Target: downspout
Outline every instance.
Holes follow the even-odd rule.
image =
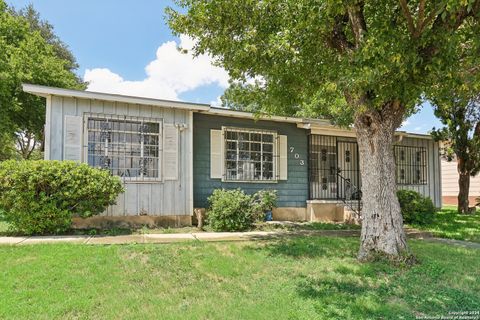
[[[179,132],[178,137],[178,158],[179,162],[177,166],[178,173],[179,189],[180,190],[181,190],[182,184],[182,178],[181,174],[182,170],[181,171],[182,153],[181,143],[182,139],[182,135],[181,133],[188,128],[188,125],[184,123],[176,123],[175,126]]]

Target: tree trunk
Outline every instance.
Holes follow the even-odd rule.
[[[380,255],[385,256],[395,261],[405,261],[411,257],[403,227],[403,220],[396,192],[395,164],[393,150],[394,133],[403,120],[403,106],[394,101],[386,104],[382,110],[363,113],[356,117],[355,124],[359,148],[363,198],[361,243],[358,258],[361,262],[373,259]]]
[[[469,200],[470,178],[470,174],[467,172],[460,172],[459,174],[459,178],[458,182],[459,184],[458,205],[458,212],[462,214],[468,214],[469,212]]]

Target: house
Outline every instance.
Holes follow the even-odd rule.
[[[350,219],[359,211],[361,204],[361,183],[357,145],[354,131],[333,126],[328,121],[275,116],[258,118],[251,113],[211,107],[207,105],[56,88],[25,84],[24,91],[46,98],[45,159],[78,161],[104,168],[121,177],[127,190],[118,199],[117,204],[108,208],[101,216],[75,221],[78,227],[86,224],[101,225],[112,223],[190,225],[194,208],[207,208],[207,197],[217,188],[240,188],[250,193],[263,189],[274,189],[278,191],[278,206],[272,214],[275,220],[342,221]],[[427,135],[397,132],[394,150],[397,167],[396,177],[399,188],[412,189],[432,198],[437,207],[441,207],[440,161],[438,144]]]
[[[451,161],[448,161],[442,157],[441,162],[442,178],[441,182],[442,186],[442,200],[443,204],[450,205],[458,205],[459,182],[458,184],[459,175],[457,169],[457,163],[455,160]],[[476,198],[480,198],[480,175],[475,177],[471,177],[470,186],[469,198],[470,206],[477,204]]]

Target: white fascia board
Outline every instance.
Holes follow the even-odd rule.
[[[311,134],[326,135],[332,136],[347,137],[356,137],[355,129],[348,129],[336,126],[332,124],[327,120],[322,120],[316,119],[310,120],[306,119],[304,123],[297,125],[297,127],[309,130]]]
[[[433,140],[433,137],[429,134],[424,134],[412,133],[405,131],[397,131],[396,130],[395,135],[399,136],[403,135],[404,137],[421,139],[432,140]]]
[[[309,130],[312,134],[327,135],[335,136],[352,137],[356,137],[355,128],[347,129],[335,126],[331,124],[325,120],[315,120],[311,122],[306,118],[303,123],[297,124],[297,127]],[[433,140],[432,136],[428,134],[423,134],[411,133],[404,131],[396,131],[394,136],[399,136],[405,138],[411,138]]]
[[[257,120],[262,121],[271,121],[289,123],[302,123],[304,120],[301,118],[289,117],[277,116],[261,115],[257,115],[253,113],[242,111],[233,110],[216,108],[210,108],[209,110],[202,112],[202,113],[222,116],[240,118]]]
[[[98,100],[134,104],[154,106],[169,108],[181,109],[199,111],[209,110],[210,106],[205,104],[199,104],[176,101],[147,98],[138,97],[115,94],[102,93],[96,92],[76,90],[29,84],[22,84],[23,91],[43,97],[52,96],[58,96]]]

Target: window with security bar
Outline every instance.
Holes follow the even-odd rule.
[[[276,172],[276,167],[277,151],[276,144],[277,136],[276,132],[250,129],[224,128],[225,150],[225,180],[230,181],[273,181],[277,179]]]
[[[101,115],[88,115],[87,120],[88,148],[87,154],[88,164],[92,166],[107,169],[113,174],[127,179],[138,180],[160,179],[161,133],[161,120],[155,121],[140,118],[107,116]]]
[[[423,185],[427,184],[427,153],[425,147],[407,146],[394,146],[394,151],[396,167],[396,180],[397,184],[406,185]]]

